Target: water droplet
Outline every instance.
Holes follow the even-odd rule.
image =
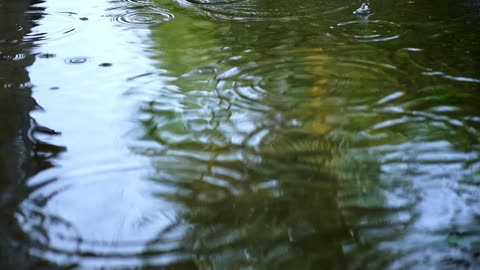
[[[353,13],[359,15],[363,16],[367,16],[372,14],[372,10],[370,8],[366,3],[362,3],[361,7],[354,11]]]

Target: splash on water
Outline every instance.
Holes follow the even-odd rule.
[[[373,13],[368,4],[366,3],[362,3],[361,7],[360,7],[353,12],[353,14],[359,15],[364,17],[368,17],[369,16]]]

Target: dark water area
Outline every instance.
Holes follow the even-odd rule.
[[[0,269],[480,269],[480,138],[480,5],[477,0],[453,1],[369,1],[370,12],[361,15],[353,14],[363,3],[358,1],[180,0],[156,0],[0,1]]]

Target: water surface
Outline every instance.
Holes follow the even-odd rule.
[[[0,203],[2,217],[0,233],[5,240],[0,246],[2,266],[24,269],[221,269],[475,269],[480,267],[479,135],[480,43],[480,9],[476,1],[386,1],[369,3],[374,14],[362,17],[351,13],[361,5],[359,1],[175,0],[56,1],[48,0],[29,4],[0,4],[3,24],[0,45],[0,107],[2,111],[0,139]]]

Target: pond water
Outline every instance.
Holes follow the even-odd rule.
[[[480,3],[476,0],[387,0],[368,2],[371,12],[362,16],[354,14],[363,2],[350,0],[84,0],[80,1],[0,1],[0,269],[480,269],[480,61]]]

